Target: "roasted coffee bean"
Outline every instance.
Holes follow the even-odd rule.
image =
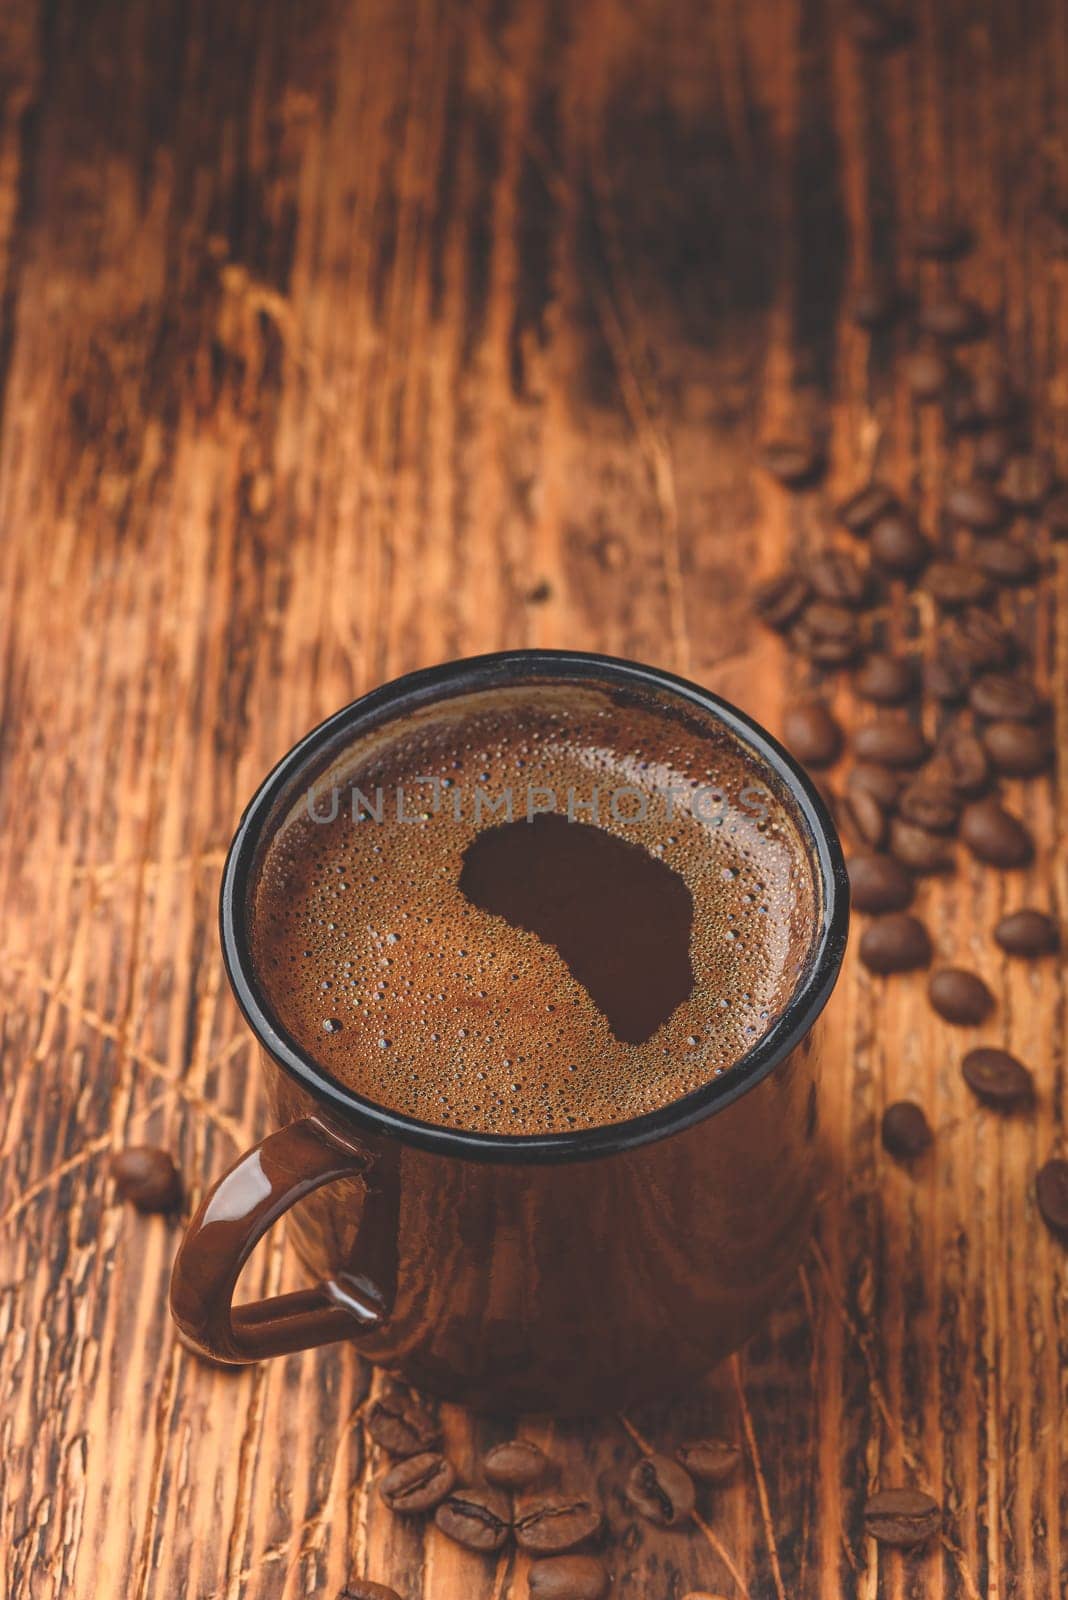
[[[796,488],[804,486],[815,480],[821,473],[825,464],[825,456],[817,440],[810,438],[774,439],[763,448],[763,462],[767,471],[786,487]]]
[[[885,719],[859,727],[854,734],[854,750],[861,759],[896,768],[918,767],[928,754],[928,746],[920,729],[910,722]]]
[[[855,788],[839,802],[838,812],[847,833],[857,845],[877,851],[883,843],[887,832],[887,816],[872,792],[861,788]]]
[[[944,415],[947,426],[955,433],[971,433],[980,430],[983,425],[976,403],[973,382],[968,374],[955,370],[944,403]]]
[[[549,1459],[537,1445],[527,1440],[518,1439],[496,1444],[484,1456],[482,1462],[483,1473],[489,1482],[499,1487],[511,1490],[523,1490],[533,1486],[545,1477],[550,1465]]]
[[[874,53],[883,53],[895,50],[907,43],[913,32],[912,17],[897,0],[853,0],[849,18],[850,32],[856,46]]]
[[[517,1512],[514,1523],[516,1542],[527,1553],[537,1555],[555,1554],[569,1550],[591,1538],[599,1531],[603,1518],[601,1507],[593,1498],[579,1494],[560,1494],[541,1496],[525,1503]]]
[[[974,554],[975,561],[982,571],[996,583],[1011,587],[1029,584],[1035,581],[1039,571],[1038,557],[1031,547],[1015,539],[998,537],[982,541]]]
[[[899,287],[889,275],[874,274],[857,290],[850,308],[851,318],[858,326],[867,330],[878,330],[889,326],[896,318],[902,309],[903,297]]]
[[[946,211],[939,211],[917,221],[914,247],[917,254],[923,257],[944,261],[958,259],[972,248],[973,238],[970,228],[959,219]]]
[[[944,640],[938,647],[935,655],[924,663],[923,680],[925,691],[934,698],[944,703],[957,703],[966,696],[974,674],[974,669],[970,661],[948,641]]]
[[[119,1196],[144,1213],[167,1213],[180,1209],[183,1196],[182,1182],[174,1162],[168,1152],[153,1146],[133,1146],[114,1152],[110,1162],[110,1172]]]
[[[1037,510],[1052,490],[1054,481],[1052,468],[1046,456],[1031,452],[1022,452],[1015,455],[1008,461],[1001,482],[1001,493],[1011,506],[1019,510],[1030,511]]]
[[[813,557],[806,567],[806,575],[813,590],[820,599],[853,609],[864,609],[871,597],[870,573],[849,552],[828,549]]]
[[[944,502],[946,511],[954,520],[979,533],[991,533],[1005,522],[1006,510],[1003,502],[987,483],[977,480],[953,484],[946,493]]]
[[[689,1519],[695,1507],[695,1493],[692,1479],[682,1465],[663,1455],[654,1454],[638,1461],[630,1473],[626,1491],[628,1500],[641,1515],[658,1526],[673,1527]]]
[[[999,921],[994,930],[995,942],[1008,954],[1021,957],[1035,957],[1056,952],[1060,944],[1058,927],[1049,915],[1036,909],[1025,908],[1006,915]]]
[[[880,568],[892,575],[910,577],[922,570],[930,556],[930,543],[918,528],[911,514],[902,508],[880,516],[871,528],[869,539],[872,558]]]
[[[986,725],[982,733],[983,742],[996,771],[1007,776],[1028,777],[1037,775],[1047,770],[1053,758],[1053,747],[1049,726],[1044,723],[1035,724],[1010,721],[995,721]]]
[[[842,741],[841,729],[825,702],[819,698],[797,702],[788,707],[784,715],[783,734],[786,745],[803,764],[816,768],[825,767],[836,761],[841,751]]]
[[[379,1494],[390,1510],[403,1515],[421,1514],[433,1509],[448,1495],[456,1481],[455,1471],[447,1459],[438,1452],[426,1452],[401,1461],[383,1476],[379,1484]]]
[[[1002,807],[996,800],[991,798],[976,801],[966,806],[962,816],[960,830],[961,837],[974,856],[982,862],[1003,869],[1019,868],[1029,863],[1033,855],[1033,843],[1030,833],[1021,821]]]
[[[867,790],[878,802],[885,812],[893,809],[901,792],[905,779],[900,772],[875,762],[863,761],[855,764],[850,772],[848,781],[851,788]]]
[[[880,517],[893,511],[897,504],[897,497],[893,490],[883,483],[872,481],[855,492],[838,509],[838,518],[850,532],[856,535],[864,535]]]
[[[362,1578],[354,1578],[349,1576],[337,1600],[401,1600],[400,1595],[393,1588]]]
[[[769,627],[781,632],[789,627],[801,613],[811,596],[810,586],[800,574],[792,570],[784,570],[757,586],[753,599],[753,607],[756,614]]]
[[[931,976],[928,986],[928,995],[933,1009],[946,1020],[954,1024],[974,1026],[984,1020],[994,1009],[994,997],[985,982],[977,975],[964,969],[951,967],[939,970]]]
[[[1035,1095],[1032,1074],[1018,1059],[1003,1049],[986,1046],[971,1050],[964,1057],[961,1070],[966,1083],[981,1100],[996,1107],[1009,1107],[1031,1101]]]
[[[917,327],[921,333],[948,343],[961,343],[978,337],[984,329],[985,318],[979,307],[973,302],[959,296],[948,295],[921,306],[917,314]]]
[[[977,736],[967,727],[959,725],[949,729],[939,742],[938,751],[927,769],[927,776],[935,781],[947,784],[965,799],[973,799],[982,794],[989,785],[990,777],[989,762],[984,748]]]
[[[1012,453],[1015,441],[1012,431],[1003,427],[997,426],[985,429],[976,442],[973,458],[973,471],[981,477],[992,481],[1000,478]]]
[[[705,1439],[684,1443],[675,1451],[678,1460],[691,1477],[703,1483],[718,1485],[725,1483],[735,1474],[742,1460],[742,1452],[736,1444],[724,1438],[710,1437]]]
[[[877,1493],[868,1500],[864,1512],[865,1531],[878,1542],[904,1548],[914,1546],[926,1541],[940,1530],[943,1514],[937,1502],[929,1494],[909,1488],[888,1488]]]
[[[995,368],[979,374],[975,379],[974,388],[976,408],[983,422],[987,427],[1008,423],[1015,417],[1019,409],[1019,398],[1004,370]]]
[[[853,908],[860,912],[880,914],[901,911],[910,905],[915,894],[915,887],[912,877],[900,863],[887,855],[874,853],[853,857],[847,862]]]
[[[609,1576],[606,1568],[599,1558],[589,1555],[563,1555],[540,1560],[531,1565],[528,1578],[528,1593],[532,1600],[601,1600],[608,1590]]]
[[[940,351],[929,349],[919,349],[909,356],[905,369],[906,380],[914,398],[921,403],[936,401],[947,389],[953,377],[952,363]]]
[[[439,1530],[455,1542],[469,1549],[481,1552],[495,1552],[504,1546],[511,1530],[510,1511],[507,1497],[498,1490],[463,1487],[452,1491],[436,1510],[434,1520]]]
[[[911,1160],[922,1154],[932,1142],[932,1134],[923,1109],[916,1103],[909,1101],[898,1101],[887,1107],[882,1117],[881,1130],[882,1143],[887,1152],[898,1160]]]
[[[1004,721],[1034,722],[1042,715],[1043,703],[1033,684],[1019,675],[1003,673],[985,673],[974,682],[969,693],[969,703],[977,715],[993,720]]]
[[[923,586],[944,609],[954,610],[983,603],[988,600],[992,592],[990,581],[976,566],[960,561],[942,560],[931,563],[924,576]]]
[[[409,1457],[427,1452],[440,1441],[441,1431],[438,1422],[416,1402],[396,1395],[374,1401],[367,1415],[367,1429],[375,1443],[390,1453],[399,1457]]]
[[[953,859],[944,837],[899,817],[891,819],[889,841],[891,854],[914,873],[929,874],[945,872],[951,868]]]
[[[860,636],[856,618],[851,611],[828,602],[818,600],[809,605],[790,633],[790,639],[795,648],[818,663],[826,665],[841,665],[853,659],[859,647]]]
[[[884,975],[906,972],[927,966],[932,958],[931,942],[926,927],[912,914],[896,912],[878,918],[865,929],[860,942],[859,952],[862,963],[873,973]]]
[[[951,785],[928,776],[922,776],[905,787],[898,801],[899,815],[908,822],[933,832],[947,832],[953,829],[959,817],[961,802],[960,796]]]
[[[1044,519],[1054,540],[1068,538],[1068,490],[1062,490],[1051,498],[1045,506]]]
[[[855,692],[866,700],[885,705],[897,705],[908,699],[915,685],[915,677],[912,665],[906,658],[883,652],[878,652],[870,655],[855,675],[853,685]]]
[[[1041,1217],[1054,1234],[1068,1239],[1068,1161],[1056,1157],[1047,1161],[1039,1170],[1036,1176],[1036,1198]]]
[[[979,609],[967,609],[951,621],[945,634],[952,647],[970,660],[977,670],[995,669],[1010,663],[1016,653],[1016,644],[1011,632],[987,612]]]

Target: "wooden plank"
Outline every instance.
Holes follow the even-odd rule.
[[[843,315],[850,289],[876,261],[928,291],[941,269],[912,266],[906,240],[917,215],[947,201],[973,218],[981,247],[955,274],[989,311],[1047,446],[1066,460],[1068,19],[1064,0],[919,0],[910,48],[877,60],[854,50],[846,0],[724,0],[714,6],[532,0],[315,0],[311,5],[43,1],[0,18],[0,683],[4,1021],[0,1110],[0,1557],[9,1596],[296,1600],[366,1572],[412,1600],[522,1600],[525,1561],[488,1562],[388,1516],[368,1487],[383,1465],[360,1420],[383,1380],[348,1352],[324,1351],[231,1376],[183,1356],[164,1312],[175,1230],[116,1208],[104,1180],[108,1150],[130,1138],[166,1142],[199,1189],[266,1125],[252,1051],[222,978],[213,914],[222,857],[240,807],[262,773],[310,724],[362,690],[415,665],[510,644],[589,646],[688,671],[776,727],[796,667],[748,622],[747,591],[795,543],[810,551],[831,537],[830,509],[873,459],[934,518],[952,458],[934,418],[913,419],[897,364],[902,335],[870,340]],[[966,869],[923,895],[940,951],[975,963],[998,992],[995,1032],[1037,1070],[1036,1114],[1007,1123],[975,1111],[955,1070],[959,1041],[921,1005],[921,980],[877,985],[851,961],[835,1002],[823,1115],[836,1159],[816,1242],[790,1300],[740,1356],[680,1403],[590,1425],[523,1424],[609,1506],[618,1597],[1054,1597],[1066,1584],[1068,1289],[1065,1255],[1035,1219],[1028,1176],[1064,1139],[1064,969],[1009,967],[988,936],[1002,908],[1066,900],[1062,787],[1009,785],[1041,841],[1036,867],[1004,883]],[[738,1437],[748,1466],[684,1535],[634,1525],[619,1489],[640,1440],[664,1444],[706,1428]],[[864,1539],[860,1510],[872,1483],[904,1478],[932,1485],[947,1503],[946,1537],[921,1556],[881,1552]],[[794,500],[753,470],[758,441],[805,415],[828,429],[833,467],[824,488]],[[1016,602],[1066,738],[1064,548],[1053,580]],[[892,1167],[877,1142],[881,1107],[906,1093],[924,1101],[939,1136],[918,1178]],[[462,1470],[516,1423],[444,1410],[449,1448]],[[249,1269],[250,1292],[300,1281],[281,1234]],[[921,639],[932,623],[927,602],[913,598],[884,620],[891,639]],[[864,714],[832,683],[844,722]]]

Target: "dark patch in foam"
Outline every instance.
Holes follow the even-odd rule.
[[[459,889],[474,905],[533,933],[555,947],[621,1041],[636,1044],[646,1042],[692,992],[695,980],[690,958],[694,898],[682,877],[642,848],[595,827],[555,814],[538,814],[530,821],[511,822],[483,832],[466,848]]]

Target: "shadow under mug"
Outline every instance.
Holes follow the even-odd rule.
[[[185,1342],[218,1361],[240,1364],[342,1340],[416,1386],[482,1410],[593,1414],[684,1386],[747,1339],[788,1285],[804,1249],[821,1168],[817,1130],[817,1021],[840,970],[848,918],[848,881],[832,821],[807,776],[766,732],[715,695],[665,672],[612,658],[564,651],[515,651],[455,662],[410,674],[355,701],[310,733],[268,776],[246,810],[228,855],[221,892],[221,934],[226,967],[237,1000],[260,1043],[276,1129],[215,1184],[193,1217],[174,1265],[170,1306]],[[556,1134],[501,1136],[421,1123],[371,1103],[325,1072],[278,1025],[256,986],[248,929],[251,890],[264,843],[300,795],[364,732],[435,702],[481,689],[564,680],[649,696],[717,718],[746,746],[755,770],[784,799],[810,852],[817,908],[806,964],[787,1008],[738,1064],[688,1096],[630,1121]],[[271,1224],[289,1211],[289,1235],[315,1286],[245,1305],[232,1300],[242,1267]]]

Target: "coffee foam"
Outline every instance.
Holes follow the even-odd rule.
[[[543,1134],[616,1123],[665,1106],[727,1071],[753,1046],[788,1002],[808,954],[816,908],[811,862],[793,815],[756,758],[713,716],[586,685],[556,682],[473,693],[429,707],[362,737],[317,783],[313,802],[302,792],[264,851],[251,896],[251,945],[258,986],[282,1028],[321,1066],[366,1099],[423,1122],[500,1134]],[[467,900],[459,886],[468,847],[503,820],[502,794],[511,790],[513,817],[526,817],[529,785],[554,795],[534,794],[533,806],[568,814],[588,824],[594,787],[599,791],[597,825],[669,865],[692,895],[692,990],[646,1040],[621,1041],[554,945]],[[382,816],[353,822],[352,787]],[[477,803],[479,791],[499,803],[496,815]]]

